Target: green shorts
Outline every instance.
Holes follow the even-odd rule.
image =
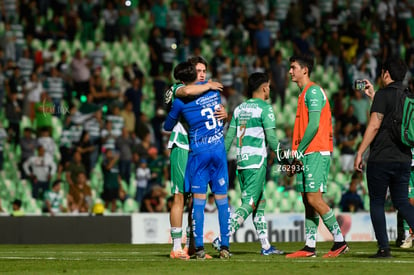
[[[188,150],[186,150],[176,146],[174,146],[171,150],[170,158],[171,174],[171,194],[185,193],[184,192],[184,177],[187,164],[188,156]]]
[[[264,164],[261,168],[257,169],[244,169],[238,170],[238,176],[240,185],[240,189],[242,194],[242,204],[249,204],[253,203],[256,208],[260,200],[265,199],[263,195],[264,188],[266,180],[266,167]]]
[[[414,168],[412,167],[410,176],[409,187],[408,198],[414,198]]]
[[[318,151],[304,156],[302,160],[303,164],[303,172],[297,174],[297,181],[295,189],[299,192],[316,192],[321,191],[322,193],[326,192],[327,188],[327,180],[329,172],[330,166],[330,161],[331,157],[328,155],[321,155]]]

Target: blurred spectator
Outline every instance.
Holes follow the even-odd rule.
[[[133,103],[129,100],[124,102],[124,107],[121,112],[120,114],[123,118],[125,127],[130,134],[135,133],[136,119],[135,115],[133,111]]]
[[[132,38],[131,18],[132,14],[132,6],[128,6],[124,4],[124,1],[118,1],[118,4],[117,9],[119,13],[118,21],[117,26],[118,26],[118,30],[117,31],[119,35],[118,40],[122,40],[125,36],[130,42]]]
[[[160,29],[158,27],[154,26],[150,31],[149,37],[147,43],[149,48],[150,54],[150,62],[151,66],[150,71],[150,76],[154,77],[159,75],[160,73],[160,68],[162,64],[162,38]]]
[[[67,115],[65,118],[65,120],[60,138],[59,143],[60,160],[58,168],[58,178],[60,178],[62,172],[66,170],[69,164],[72,160],[73,152],[73,135],[71,129],[71,116]]]
[[[11,216],[17,217],[22,216],[26,215],[25,214],[22,208],[22,201],[19,199],[14,199],[12,203],[12,211]]]
[[[8,100],[6,102],[6,117],[9,122],[8,132],[8,136],[11,143],[16,147],[20,142],[20,125],[22,117],[22,109],[20,104],[17,99],[17,94],[12,92],[9,96]]]
[[[332,66],[335,71],[338,68],[341,56],[342,48],[342,44],[340,40],[339,34],[337,30],[333,30],[328,36],[327,40],[323,43],[322,48],[322,49],[324,56],[324,66],[327,70],[328,66]]]
[[[106,121],[105,124],[105,126],[101,133],[102,151],[104,152],[108,149],[115,150],[115,145],[116,137],[117,137],[113,132],[112,122],[110,121]]]
[[[93,74],[90,79],[89,86],[89,91],[93,98],[93,103],[100,106],[101,105],[105,103],[107,103],[108,95],[108,94],[106,90],[106,86],[103,79],[100,66],[98,67],[93,70]]]
[[[110,115],[109,113],[106,117],[107,122],[108,121],[111,121],[112,125],[112,134],[116,137],[117,137],[121,136],[122,132],[122,130],[124,127],[124,120],[122,116],[120,114],[120,107],[116,105],[113,105],[111,109]]]
[[[271,43],[272,40],[270,31],[265,26],[264,21],[260,21],[256,30],[253,37],[254,45],[255,50],[258,56],[262,58],[267,57],[268,57],[270,53]]]
[[[66,36],[69,41],[74,41],[79,28],[78,25],[79,18],[78,11],[78,6],[76,2],[78,2],[75,0],[68,0],[66,6],[64,14],[64,23]]]
[[[150,168],[151,172],[150,189],[154,186],[158,186],[165,187],[165,181],[168,177],[168,171],[166,163],[166,157],[162,154],[158,155],[158,149],[155,147],[150,147],[148,150],[148,167]]]
[[[134,143],[127,129],[123,127],[122,131],[122,135],[117,138],[115,143],[115,147],[120,156],[118,162],[119,176],[120,174],[121,179],[125,181],[129,187],[130,181],[132,165],[132,157],[133,159],[132,152]]]
[[[163,75],[168,76],[170,76],[173,68],[173,64],[176,59],[177,53],[177,48],[178,42],[174,34],[174,31],[169,29],[165,31],[166,35],[164,36],[162,46],[163,46],[162,51],[162,55]]]
[[[354,114],[358,121],[359,127],[360,125],[359,131],[361,135],[363,135],[365,131],[369,116],[370,116],[370,102],[364,94],[363,95],[364,91],[359,91],[355,90],[354,93],[354,97],[350,99],[350,105],[353,106],[354,112]]]
[[[342,195],[340,203],[341,209],[344,212],[354,212],[363,211],[364,209],[364,204],[362,198],[358,193],[358,186],[360,186],[363,194],[364,196],[366,193],[366,191],[363,185],[362,179],[361,178],[362,174],[356,172],[352,176],[352,177],[351,181],[349,185],[349,189]]]
[[[135,77],[132,82],[132,86],[127,89],[124,94],[124,102],[128,101],[132,102],[133,106],[133,111],[135,115],[136,120],[140,119],[141,109],[141,103],[143,96],[142,90],[140,86],[140,82],[138,78],[136,77]]]
[[[75,53],[71,62],[70,67],[72,74],[74,89],[76,91],[78,98],[82,95],[84,94],[88,94],[89,92],[89,82],[90,76],[91,76],[89,67],[90,63],[88,59],[83,57],[80,49],[76,49]],[[87,0],[90,1],[92,0]]]
[[[173,31],[177,42],[177,45],[180,46],[182,41],[183,23],[184,18],[183,11],[179,6],[177,1],[171,1],[170,3],[170,7],[167,11],[166,18],[167,29],[169,29]]]
[[[40,101],[34,104],[35,112],[35,120],[36,126],[39,131],[44,128],[48,128],[52,133],[52,115],[54,112],[54,108],[53,104],[50,99],[50,98],[46,92],[42,92],[40,95]]]
[[[194,50],[196,48],[200,48],[202,38],[205,32],[208,27],[208,23],[207,20],[202,13],[201,9],[195,4],[194,4],[190,6],[186,20],[186,33],[190,40],[190,50]]]
[[[55,180],[52,185],[51,190],[46,191],[44,197],[44,203],[43,212],[49,213],[52,216],[59,213],[65,212],[66,209],[63,203],[63,196],[61,192],[62,181],[60,180]]]
[[[25,99],[23,109],[23,115],[27,116],[31,119],[32,123],[35,117],[35,104],[39,102],[40,102],[42,92],[44,92],[44,89],[42,81],[38,78],[38,76],[36,72],[32,72],[30,76],[29,81],[27,81],[24,87],[25,93],[27,96]]]
[[[149,191],[148,189],[149,185],[149,181],[151,178],[151,172],[149,168],[148,169],[147,161],[145,158],[141,158],[137,167],[136,172],[136,196],[135,198],[138,203],[141,204],[145,194]]]
[[[92,194],[91,189],[87,182],[87,178],[85,172],[79,172],[77,176],[76,180],[73,184],[69,186],[69,191],[67,195],[67,199],[68,207],[69,211],[73,213],[88,213],[90,208],[92,204]]]
[[[16,37],[12,29],[11,28],[11,24],[7,21],[6,20],[4,27],[5,27],[4,34],[4,40],[5,58],[8,60],[16,61],[16,47],[15,43],[16,41]]]
[[[140,209],[140,212],[144,213],[159,212],[165,212],[166,210],[165,208],[167,192],[161,187],[159,186],[153,186],[149,192],[145,195],[142,201]]]
[[[54,57],[57,50],[57,45],[56,43],[52,43],[49,47],[44,49],[42,52],[42,64],[44,69],[44,73],[49,76],[51,68],[55,66]]]
[[[104,28],[104,38],[103,36],[104,41],[109,42],[114,42],[116,39],[118,34],[117,27],[117,23],[119,16],[118,10],[114,8],[114,3],[111,1],[106,1],[106,6],[103,11],[102,14],[105,23]]]
[[[92,117],[84,123],[84,128],[89,134],[89,139],[92,146],[94,146],[94,150],[91,152],[90,159],[90,166],[92,170],[94,168],[99,156],[101,144],[101,132],[104,128],[105,123],[102,117],[102,110],[99,110],[94,113],[93,117]]]
[[[62,24],[60,15],[56,14],[53,14],[52,18],[44,25],[44,37],[47,39],[51,39],[55,42],[56,42],[61,39],[65,39],[66,38],[64,25]]]
[[[110,207],[111,212],[116,212],[117,207],[116,202],[119,197],[120,190],[122,189],[121,178],[119,174],[118,163],[119,157],[120,157],[118,153],[115,154],[110,148],[105,151],[105,157],[102,163],[103,178],[104,182],[103,187],[103,192],[101,196],[105,203],[105,208]]]
[[[205,212],[208,213],[212,213],[217,212],[217,207],[215,201],[214,195],[213,193],[209,193],[208,196],[208,198],[206,202],[205,208]]]
[[[114,76],[110,76],[109,79],[109,86],[108,84],[106,88],[107,96],[107,102],[109,106],[112,106],[114,104],[119,104],[122,97],[122,94],[121,89],[117,82],[117,80]]]
[[[154,25],[154,26],[158,27],[161,31],[161,33],[165,34],[165,32],[167,24],[167,16],[168,8],[164,1],[165,0],[155,0],[152,6],[150,11],[151,15],[151,19]]]
[[[276,99],[278,96],[281,102],[282,111],[285,104],[286,92],[286,88],[289,80],[288,73],[288,68],[287,64],[283,61],[282,54],[280,50],[270,49],[270,59],[271,83],[272,87],[271,91],[271,95],[272,103],[276,103]]]
[[[0,123],[0,172],[3,171],[4,155],[4,147],[5,143],[7,140],[7,135],[6,131],[3,126],[1,122]]]
[[[7,80],[4,74],[3,67],[3,65],[0,61],[0,113],[4,112],[3,111],[3,102],[6,90],[6,82]]]
[[[81,173],[85,174],[86,173],[86,169],[83,163],[81,153],[78,151],[74,151],[72,160],[66,168],[66,181],[68,182],[69,186],[73,186],[76,182],[79,174]]]
[[[81,35],[80,37],[82,42],[90,41],[94,41],[95,35],[94,31],[97,24],[98,18],[97,9],[95,1],[91,0],[86,0],[79,3],[78,10],[79,17],[82,23],[81,26]]]
[[[104,51],[100,48],[101,46],[101,45],[100,41],[95,41],[94,47],[95,48],[88,53],[88,57],[91,63],[92,69],[93,70],[97,69],[98,68],[101,70],[104,64],[105,60],[105,55]]]
[[[32,57],[30,56],[30,52],[28,48],[24,48],[23,50],[23,54],[18,60],[16,65],[20,68],[22,83],[26,83],[30,78],[30,76],[34,69],[34,61]]]
[[[38,145],[37,143],[37,139],[33,137],[33,131],[31,128],[27,127],[23,129],[23,136],[20,142],[21,153],[19,165],[19,169],[21,173],[21,178],[24,179],[28,178],[28,176],[25,172],[23,168],[23,164],[31,157],[35,155],[35,151]]]
[[[45,78],[44,87],[52,101],[54,106],[54,110],[53,115],[59,117],[64,113],[64,109],[62,106],[62,100],[64,96],[65,92],[65,85],[64,80],[60,75],[58,70],[57,67],[52,67],[50,70],[50,76]]]
[[[85,129],[82,133],[80,141],[76,144],[75,143],[76,148],[76,152],[77,150],[81,155],[83,165],[84,165],[87,177],[89,177],[92,169],[91,164],[91,155],[94,150],[95,150],[95,146],[91,143],[89,132]]]
[[[38,139],[37,140],[37,144],[42,146],[44,148],[45,152],[45,154],[53,160],[54,158],[57,147],[55,142],[51,136],[50,129],[48,128],[41,128],[39,131]]]
[[[356,151],[355,150],[357,138],[356,132],[354,131],[354,127],[351,123],[347,123],[342,125],[339,135],[337,143],[340,150],[340,160],[342,172],[347,173],[353,172],[354,168],[354,160]]]
[[[11,68],[12,73],[7,82],[6,81],[6,86],[7,96],[10,97],[10,94],[14,93],[16,94],[19,101],[21,103],[23,99],[23,90],[24,82],[22,77],[21,74],[20,68],[18,66],[12,65],[15,63],[11,63]]]
[[[43,199],[44,192],[49,191],[49,184],[52,177],[56,172],[56,165],[54,161],[49,157],[45,154],[45,150],[42,146],[38,146],[37,150],[38,154],[29,158],[23,165],[26,174],[30,176],[32,187],[32,197],[36,199]]]

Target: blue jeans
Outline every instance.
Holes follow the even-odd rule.
[[[389,188],[392,201],[394,206],[406,220],[410,227],[414,227],[414,206],[410,205],[408,199],[408,187],[410,175],[410,169],[411,163],[375,162],[368,162],[367,167],[367,177],[370,202],[370,214],[372,222],[379,248],[382,249],[389,248],[389,241],[386,228],[386,223],[384,207],[387,192],[387,188]]]

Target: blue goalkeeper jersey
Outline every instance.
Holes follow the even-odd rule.
[[[171,131],[181,115],[183,115],[189,126],[190,150],[194,152],[201,151],[216,145],[224,143],[223,124],[222,120],[217,120],[214,115],[214,112],[220,108],[221,101],[220,92],[211,90],[195,98],[176,98],[173,103],[172,108],[168,115],[164,125],[164,130]]]

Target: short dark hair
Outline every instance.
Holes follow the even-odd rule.
[[[389,72],[390,76],[393,81],[403,81],[407,72],[408,68],[406,64],[401,58],[397,57],[389,57],[382,65],[382,69],[384,72],[387,71]]]
[[[56,180],[52,183],[52,187],[54,187],[59,184],[62,183],[62,180],[56,179],[58,180]]]
[[[194,82],[197,78],[197,73],[195,67],[191,62],[186,61],[180,63],[174,68],[174,72],[173,74],[175,79],[181,81],[185,83],[189,83]]]
[[[208,64],[207,62],[203,57],[199,56],[193,56],[195,57],[188,58],[188,60],[187,61],[191,63],[195,66],[199,63],[204,64],[207,68]]]
[[[313,56],[304,54],[300,54],[302,55],[295,55],[289,58],[290,63],[295,62],[297,62],[303,69],[303,67],[307,67],[308,69],[308,74],[309,78],[313,69],[314,64],[314,60]]]
[[[251,98],[253,94],[253,92],[257,90],[263,83],[265,83],[269,82],[269,78],[267,74],[265,73],[259,72],[255,72],[250,75],[248,79],[248,90],[247,92],[248,98]]]

